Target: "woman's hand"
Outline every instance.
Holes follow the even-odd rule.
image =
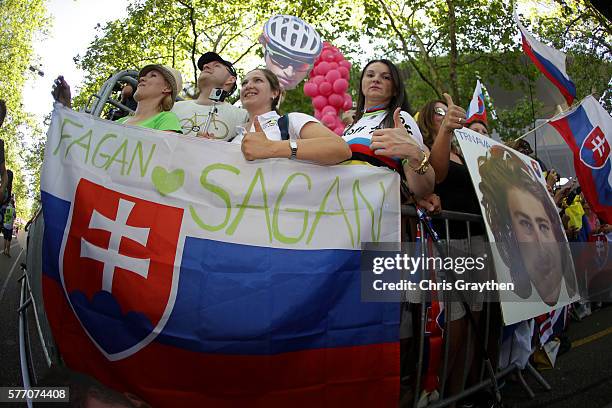
[[[71,94],[70,87],[64,79],[64,77],[60,75],[54,82],[52,89],[52,95],[54,100],[62,104],[68,108],[71,108]]]
[[[448,109],[446,114],[441,124],[440,133],[444,132],[446,134],[452,135],[453,131],[457,129],[461,129],[466,122],[466,112],[461,106],[455,105],[450,95],[446,93],[443,94],[446,102]]]
[[[408,133],[401,120],[400,113],[401,109],[397,108],[394,113],[394,128],[378,129],[373,132],[370,147],[376,155],[378,155],[395,158],[407,159],[413,168],[418,168],[422,162],[424,153],[417,143]]]
[[[246,160],[264,159],[274,157],[272,153],[272,147],[275,142],[268,139],[263,131],[259,122],[258,117],[255,117],[253,121],[255,129],[255,132],[247,132],[243,138],[241,145],[241,149]]]
[[[426,209],[430,214],[439,214],[442,210],[440,197],[437,194],[433,193],[423,198],[417,200],[417,205],[421,207]]]

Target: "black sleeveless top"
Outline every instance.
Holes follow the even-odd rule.
[[[443,210],[453,211],[481,215],[481,212],[476,193],[474,189],[468,169],[464,163],[460,164],[449,159],[449,166],[446,178],[440,183],[436,185],[434,191],[440,198]],[[467,227],[465,221],[450,221],[449,222],[450,239],[463,239],[467,238]],[[484,224],[481,222],[470,222],[470,232],[471,236],[480,235],[485,235]],[[434,219],[433,224],[434,228],[439,235],[441,239],[446,239],[446,234],[445,225],[444,221]]]

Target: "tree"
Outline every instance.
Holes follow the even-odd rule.
[[[238,65],[238,71],[242,74],[240,64],[244,59],[262,56],[258,40],[264,22],[274,14],[289,14],[298,16],[313,23],[320,18],[332,18],[336,21],[348,21],[349,0],[331,1],[308,1],[297,3],[286,1],[258,0],[234,1],[200,0],[178,0],[168,1],[140,0],[130,3],[127,17],[107,23],[104,27],[97,27],[98,34],[84,55],[75,57],[78,66],[87,72],[86,81],[75,101],[76,106],[84,106],[89,96],[96,92],[110,75],[122,69],[137,69],[149,63],[164,63],[182,71],[187,97],[194,97],[199,71],[196,66],[199,56],[206,51],[214,51]],[[325,35],[327,31],[322,28],[321,33]]]
[[[3,126],[0,130],[0,137],[5,141],[6,149],[6,166],[14,172],[13,191],[16,196],[18,215],[25,218],[30,214],[26,204],[28,199],[28,190],[33,191],[35,185],[27,186],[25,176],[28,171],[32,171],[41,163],[28,163],[34,167],[24,167],[24,159],[21,155],[25,147],[23,143],[24,134],[32,134],[38,132],[33,118],[25,112],[22,102],[22,90],[25,82],[33,73],[28,69],[34,58],[32,44],[36,35],[44,35],[48,20],[46,16],[46,2],[42,0],[3,0],[0,4],[0,76],[0,98],[6,99],[8,114]]]

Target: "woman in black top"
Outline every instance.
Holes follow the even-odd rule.
[[[431,101],[420,111],[418,121],[425,143],[431,149],[430,162],[435,171],[435,185],[434,193],[439,196],[442,208],[446,210],[480,215],[481,211],[469,172],[458,147],[453,144],[454,130],[462,128],[466,123],[466,111],[453,103],[452,98],[444,93],[445,101],[439,100]],[[468,324],[463,305],[457,301],[446,302],[446,315],[449,320],[451,334],[449,348],[448,375],[447,382],[450,395],[460,392],[463,388],[464,361],[478,369],[472,360],[474,354],[473,343],[469,350],[464,340],[467,336]],[[484,227],[482,223],[470,223],[470,232],[471,240],[468,248],[467,240],[467,227],[465,221],[449,221],[449,237],[452,241],[451,250],[458,248],[462,251],[472,251],[471,257],[483,256],[484,248]],[[474,295],[466,297],[475,318],[478,322],[482,304],[482,299],[474,299]],[[447,239],[445,223],[437,220],[433,225],[441,239]],[[465,256],[467,253],[459,253],[454,256]],[[469,281],[469,277],[463,277]]]

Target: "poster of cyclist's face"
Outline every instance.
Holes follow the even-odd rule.
[[[312,67],[315,60],[320,54],[322,47],[320,36],[314,28],[304,21],[294,16],[282,15],[277,15],[272,17],[264,24],[263,31],[259,39],[264,49],[265,66],[277,75],[282,88],[287,90],[294,89],[306,76]]]
[[[570,250],[556,205],[548,191],[542,170],[537,161],[472,130],[465,128],[454,132],[464,157],[482,213],[492,251],[497,281],[511,284],[508,289],[499,292],[504,323],[511,324],[535,317],[571,303],[579,299],[576,277]]]

